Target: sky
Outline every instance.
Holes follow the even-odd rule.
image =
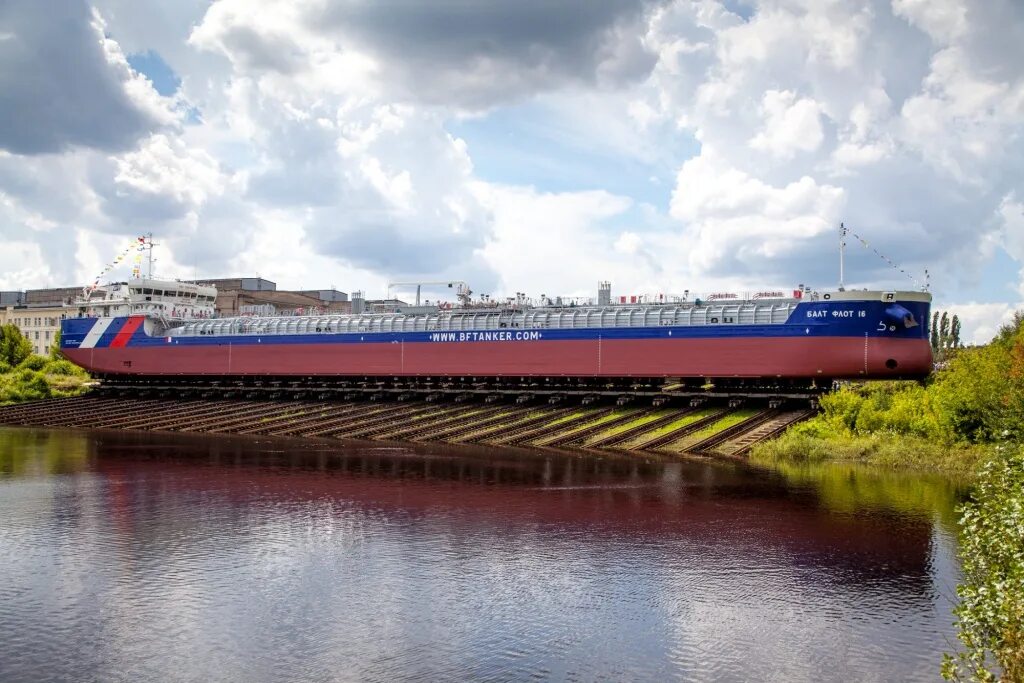
[[[599,280],[611,280],[614,295],[837,287],[839,224],[847,225],[846,286],[915,290],[929,273],[936,306],[960,314],[967,339],[984,343],[1024,302],[1024,7],[1020,0],[435,0],[96,0],[0,1],[0,290],[90,283],[136,234],[155,234],[157,275],[182,278],[260,275],[285,288],[335,288],[383,297],[387,281],[464,280],[479,294],[594,296]],[[125,279],[131,267],[124,264],[104,277]]]

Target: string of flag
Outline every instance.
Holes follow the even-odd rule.
[[[867,249],[871,251],[877,256],[888,264],[894,269],[908,277],[915,285],[920,288],[921,284],[912,274],[908,272],[872,246],[868,242],[852,230],[841,225],[841,229],[847,234],[851,235],[859,241]]]
[[[87,288],[88,291],[93,291],[98,288],[101,280],[105,275],[125,261],[133,251],[135,252],[132,270],[132,277],[137,278],[141,276],[141,271],[142,255],[146,248],[146,237],[140,236],[135,239],[102,268],[99,274],[95,276],[92,283]]]

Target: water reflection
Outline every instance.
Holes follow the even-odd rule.
[[[12,635],[0,660],[0,679],[91,678],[130,680],[177,678],[210,680],[611,678],[616,679],[932,679],[950,631],[947,599],[955,582],[950,535],[941,522],[959,492],[943,480],[874,478],[867,472],[764,471],[733,463],[582,456],[430,445],[405,447],[169,435],[0,429],[0,600],[4,632]]]
[[[867,510],[892,511],[904,516],[917,515],[929,518],[937,515],[947,531],[955,535],[956,506],[966,495],[970,483],[965,478],[939,474],[888,470],[856,463],[829,463],[797,464],[779,463],[763,469],[768,473],[782,475],[791,486],[805,486],[813,489],[821,505],[833,511],[851,513]]]

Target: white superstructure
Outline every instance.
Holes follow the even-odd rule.
[[[217,291],[214,286],[165,279],[147,278],[136,278],[127,282],[113,283],[85,291],[82,297],[69,305],[70,317],[109,317],[139,315],[172,320],[188,320],[213,318]]]

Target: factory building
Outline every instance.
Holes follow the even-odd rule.
[[[275,282],[258,278],[220,278],[196,280],[197,283],[216,286],[218,292],[215,307],[217,317],[232,317],[242,315],[266,316],[317,313],[351,313],[351,305],[348,294],[334,289],[279,291]]]

